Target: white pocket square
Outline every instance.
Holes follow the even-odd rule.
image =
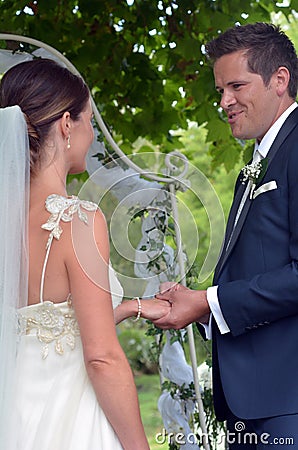
[[[271,181],[262,185],[254,191],[253,195],[253,199],[254,199],[259,195],[266,192],[277,189],[277,184],[275,180],[273,181]]]

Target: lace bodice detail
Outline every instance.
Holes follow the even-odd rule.
[[[97,211],[97,205],[91,202],[82,200],[74,196],[68,198],[56,194],[52,194],[46,199],[45,208],[50,214],[49,220],[41,226],[44,230],[50,231],[46,246],[46,253],[42,273],[40,291],[40,303],[23,308],[18,311],[19,335],[35,335],[42,345],[41,353],[44,360],[49,354],[49,344],[53,343],[56,353],[60,355],[64,354],[66,346],[71,349],[74,349],[76,336],[79,336],[79,328],[71,302],[71,294],[64,303],[56,303],[49,301],[43,301],[43,293],[45,273],[50,250],[53,239],[59,240],[63,231],[60,225],[60,221],[70,222],[76,213],[80,219],[88,226],[88,217],[85,211]]]
[[[49,344],[53,343],[54,348],[56,353],[60,355],[64,355],[66,347],[72,350],[75,348],[76,336],[80,335],[78,324],[70,300],[62,303],[55,303],[48,301],[38,304],[29,306],[21,309],[18,315],[19,331],[21,335],[27,335],[36,336],[39,341],[42,345],[41,351],[41,355],[43,359],[47,358],[50,348]]]

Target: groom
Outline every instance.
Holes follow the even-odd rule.
[[[172,303],[170,314],[154,322],[161,328],[182,328],[192,322],[205,323],[206,336],[213,338],[213,369],[215,410],[219,420],[227,420],[230,449],[266,449],[271,442],[276,449],[298,448],[298,111],[296,102],[298,73],[297,56],[292,43],[278,28],[270,24],[258,23],[231,28],[206,45],[207,54],[213,63],[216,88],[221,97],[220,106],[226,113],[233,135],[240,139],[255,139],[252,175],[243,183],[247,169],[237,179],[234,199],[229,216],[223,249],[215,271],[214,285],[205,291],[193,291],[178,285],[157,296]],[[264,177],[258,174],[259,165],[267,167]]]

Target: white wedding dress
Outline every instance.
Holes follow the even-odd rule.
[[[122,450],[121,444],[97,401],[96,396],[85,369],[80,334],[70,298],[61,304],[45,301],[19,309],[19,331],[20,339],[17,358],[19,378],[15,392],[17,401],[15,414],[19,424],[16,433],[17,443],[13,448],[19,450]],[[48,252],[53,238],[59,239],[60,234],[59,220],[71,221],[75,213],[85,222],[87,217],[83,209],[93,211],[98,206],[90,202],[81,201],[76,197],[67,198],[53,195],[47,198],[46,207],[51,216],[43,228],[51,232],[49,240]],[[121,301],[122,289],[112,268],[110,268],[111,292],[116,293],[113,297],[116,302]]]

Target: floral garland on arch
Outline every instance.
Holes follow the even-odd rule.
[[[146,334],[152,336],[154,340],[152,345],[156,350],[156,355],[159,365],[162,392],[158,402],[158,408],[161,414],[168,437],[169,449],[174,450],[182,448],[186,450],[202,448],[203,438],[196,401],[192,368],[186,360],[185,351],[188,341],[186,330],[174,330],[162,331],[147,321],[148,329]],[[142,237],[137,249],[145,252],[141,262],[137,259],[135,263],[135,274],[140,277],[146,277],[150,280],[144,293],[144,298],[151,293],[158,291],[159,284],[164,281],[175,281],[179,280],[180,268],[176,256],[177,250],[171,215],[171,209],[170,194],[167,187],[163,187],[147,208],[143,209],[142,214],[138,216],[142,222]],[[200,386],[206,417],[209,445],[212,450],[219,449],[218,444],[224,434],[225,426],[216,421],[213,407],[212,392],[211,355],[199,333],[198,337],[209,353],[207,360],[198,367]],[[196,276],[195,268],[188,271],[187,282],[190,288]],[[186,252],[183,252],[184,261],[188,259]],[[155,274],[155,278],[150,278]]]

